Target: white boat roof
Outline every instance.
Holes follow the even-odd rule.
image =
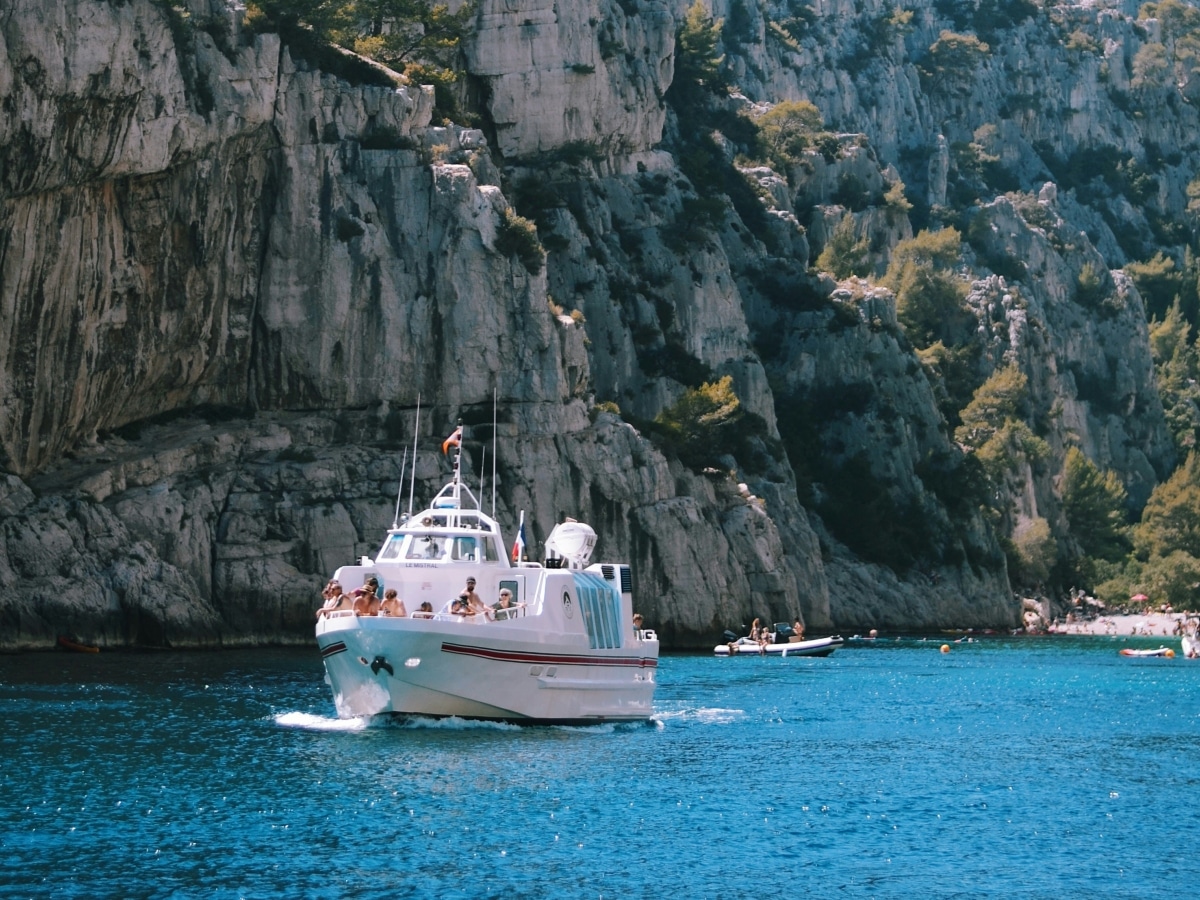
[[[501,534],[498,523],[490,516],[483,512],[477,499],[469,489],[460,483],[452,481],[442,488],[432,501],[429,508],[413,515],[397,527],[389,529],[389,533],[422,533],[429,530],[440,530],[448,527],[474,530],[497,535]]]

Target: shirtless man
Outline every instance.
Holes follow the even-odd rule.
[[[377,595],[378,585],[377,579],[371,576],[358,591],[353,606],[355,615],[370,616],[378,615],[380,605],[380,601]]]
[[[406,617],[408,614],[405,606],[403,602],[398,596],[396,589],[390,588],[385,591],[384,599],[381,605],[379,615],[383,616],[398,617]]]
[[[463,594],[467,599],[469,610],[472,615],[486,612],[487,608],[479,595],[475,592],[476,580],[474,577],[467,577],[466,584]]]

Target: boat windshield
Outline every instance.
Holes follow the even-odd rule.
[[[494,537],[490,535],[464,535],[458,532],[449,531],[445,532],[429,532],[417,535],[405,534],[392,534],[376,558],[380,561],[407,561],[497,562],[501,557]]]

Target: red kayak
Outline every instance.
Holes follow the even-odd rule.
[[[75,652],[90,653],[98,653],[100,648],[97,646],[83,644],[74,638],[66,635],[60,635],[57,639],[58,645],[64,649]]]

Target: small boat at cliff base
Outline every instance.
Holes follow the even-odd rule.
[[[98,653],[101,649],[95,645],[90,645],[85,643],[73,635],[59,635],[57,638],[57,645],[64,650],[72,652],[87,653]]]
[[[1172,658],[1176,655],[1173,649],[1166,647],[1158,647],[1160,648],[1146,649],[1123,648],[1119,651],[1120,655],[1127,657],[1159,657]]]
[[[588,724],[647,720],[653,711],[659,644],[655,631],[634,627],[631,567],[621,563],[590,563],[597,535],[588,525],[569,519],[557,525],[546,540],[543,563],[526,561],[523,519],[510,558],[498,524],[460,480],[457,450],[452,479],[425,509],[389,529],[376,556],[337,569],[333,576],[342,585],[361,585],[375,578],[380,595],[394,587],[408,612],[405,616],[359,615],[348,609],[320,613],[315,633],[339,717],[385,715],[455,717],[527,724]],[[511,605],[470,612],[458,604],[468,578],[473,580],[480,599],[489,604],[505,592]]]
[[[764,655],[785,657],[800,656],[827,657],[844,644],[844,639],[838,635],[807,640],[774,642],[762,644],[745,636],[715,646],[713,651],[715,656]]]

